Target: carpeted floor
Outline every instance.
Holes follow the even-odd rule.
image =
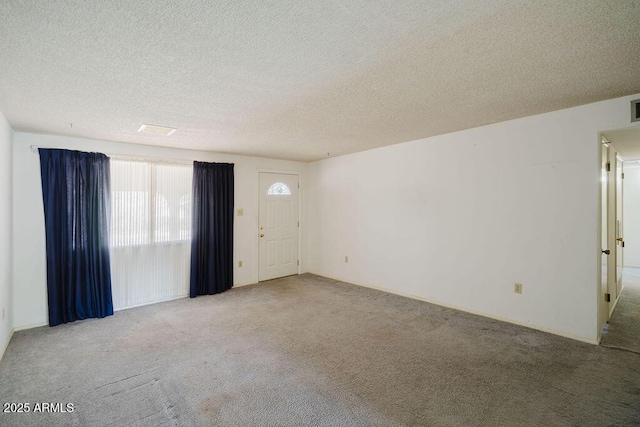
[[[636,352],[640,354],[640,269],[634,268],[626,268],[623,272],[623,280],[624,288],[610,320],[601,341],[601,345],[605,347],[623,349]]]
[[[0,365],[0,401],[5,402],[52,402],[75,405],[73,413],[0,413],[0,425],[125,425],[148,426],[177,425],[324,425],[339,426],[448,425],[535,426],[636,425],[640,423],[640,354],[592,345],[308,274],[235,289],[220,295],[178,300],[119,312],[112,317],[16,332]]]

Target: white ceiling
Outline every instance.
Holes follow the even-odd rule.
[[[603,134],[624,161],[640,160],[640,123],[639,126],[605,132]]]
[[[519,1],[515,0],[450,1],[292,0],[199,1],[179,0],[94,1],[76,0],[2,0],[0,7],[0,109],[16,130],[308,161],[373,148],[640,92],[640,0]],[[179,128],[171,137],[161,137],[135,133],[142,123]]]

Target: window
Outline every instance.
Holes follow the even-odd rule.
[[[272,195],[291,195],[290,189],[283,183],[279,182],[272,185],[271,185],[269,189],[267,194]]]
[[[186,296],[189,291],[192,183],[193,167],[189,165],[110,159],[111,179],[111,216],[110,245],[113,302],[115,310]]]
[[[187,241],[191,238],[191,202],[192,166],[188,165],[170,164],[111,159],[112,210],[110,238],[112,247],[143,245]]]

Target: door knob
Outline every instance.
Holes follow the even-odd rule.
[[[261,238],[265,236],[264,235],[262,232],[260,235]]]
[[[623,240],[623,238],[621,237],[617,238],[616,239],[616,240],[622,242]]]
[[[610,250],[606,249],[608,250],[602,250],[602,254],[603,253],[607,255],[611,254],[610,253]]]

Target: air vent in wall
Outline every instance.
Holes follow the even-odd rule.
[[[640,121],[640,99],[636,100],[631,101],[631,122],[633,122]]]

